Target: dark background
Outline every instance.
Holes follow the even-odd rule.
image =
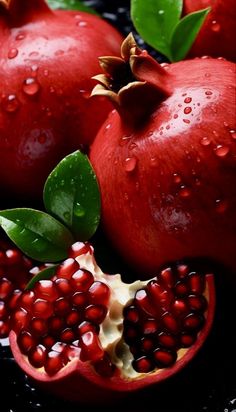
[[[134,412],[138,411],[147,412],[236,412],[236,335],[235,331],[236,303],[236,293],[229,273],[222,268],[216,268],[217,309],[213,328],[204,346],[191,363],[182,371],[167,381],[154,387],[130,396],[115,404],[102,407],[91,407],[83,405],[74,405],[51,396],[36,389],[15,363],[11,355],[9,347],[0,345],[0,412],[70,412],[103,410],[107,412],[111,409],[115,412]],[[129,0],[85,0],[84,3],[93,7],[106,19],[120,30],[124,35],[128,34],[131,30],[135,33],[129,18]],[[152,55],[160,61],[164,59],[154,51],[149,49]],[[136,35],[139,45],[143,47],[143,41]]]

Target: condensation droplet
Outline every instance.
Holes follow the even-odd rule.
[[[37,94],[39,92],[40,86],[36,79],[31,77],[31,78],[26,79],[23,84],[23,89],[24,93],[31,96]]]
[[[215,32],[219,32],[221,29],[221,27],[219,23],[218,24],[216,20],[213,20],[211,24],[211,30]]]
[[[229,132],[231,135],[232,139],[236,140],[236,131],[234,130],[230,130]]]
[[[163,10],[159,10],[158,13],[160,15],[162,15],[166,12]]]
[[[10,59],[14,59],[18,54],[18,50],[17,48],[13,48],[9,50],[8,54],[8,58]]]
[[[166,130],[169,130],[170,129],[170,125],[167,125],[166,128]]]
[[[227,210],[228,206],[228,202],[226,200],[218,199],[216,201],[216,211],[219,213],[223,213]]]
[[[184,100],[185,103],[191,103],[192,99],[191,97],[186,97]]]
[[[229,152],[229,147],[227,146],[219,145],[214,149],[217,156],[220,157],[225,157]]]
[[[127,157],[125,160],[125,165],[124,165],[126,173],[127,172],[132,172],[136,169],[137,163],[137,159],[134,157]]]
[[[187,124],[191,123],[190,122],[190,120],[188,119],[183,119],[183,122]]]
[[[182,180],[180,175],[178,173],[174,173],[173,175],[174,181],[174,183],[179,184],[181,181]]]
[[[176,119],[178,118],[178,114],[174,114],[173,118]]]
[[[202,144],[200,145],[207,146],[211,144],[211,143],[210,139],[207,137],[203,137],[200,142]]]
[[[191,192],[190,189],[189,189],[185,186],[184,185],[182,186],[181,187],[179,191],[179,195],[183,198],[186,198],[190,196]]]
[[[17,111],[20,105],[19,101],[16,96],[17,95],[12,94],[5,97],[2,102],[3,108],[9,113],[13,113]]]
[[[46,68],[43,72],[44,76],[46,76],[47,77],[49,73],[49,70],[47,69]]]
[[[18,40],[23,40],[25,38],[25,34],[21,33],[18,33],[15,39]]]
[[[110,123],[106,125],[105,128],[106,130],[110,129],[111,125]]]
[[[123,146],[127,144],[130,140],[132,136],[133,135],[125,135],[121,137],[120,141],[119,145],[120,143],[120,146]]]
[[[76,26],[82,27],[86,27],[87,26],[87,22],[83,21],[80,21],[76,23],[78,25]]]
[[[187,107],[184,109],[184,113],[187,114],[191,113],[192,112],[192,108],[191,107]]]
[[[79,202],[77,202],[74,207],[74,210],[73,211],[75,216],[79,217],[83,217],[85,215],[85,211],[84,209]]]

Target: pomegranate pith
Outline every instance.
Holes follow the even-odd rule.
[[[12,318],[13,330],[10,335],[11,349],[16,360],[26,373],[47,389],[67,398],[90,402],[86,397],[87,389],[100,393],[99,400],[105,395],[112,398],[117,394],[138,389],[150,384],[161,381],[181,369],[194,355],[204,342],[212,324],[214,309],[214,284],[212,275],[190,271],[189,265],[176,264],[164,269],[154,278],[148,281],[137,281],[131,284],[123,283],[119,275],[105,275],[96,264],[91,248],[75,257],[66,259],[57,269],[51,280],[41,280],[36,282],[32,290],[23,292]],[[181,280],[186,286],[186,293],[180,297],[175,285]],[[197,276],[200,287],[195,292],[196,282],[192,286],[191,281],[193,276]]]

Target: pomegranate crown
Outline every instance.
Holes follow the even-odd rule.
[[[93,90],[91,96],[95,96],[99,95],[106,96],[113,104],[121,116],[125,123],[134,126],[145,120],[149,114],[153,111],[158,104],[171,94],[169,83],[169,75],[163,67],[154,59],[150,56],[146,50],[142,50],[138,47],[131,32],[123,42],[121,46],[121,57],[105,56],[99,58],[100,65],[105,74],[100,74],[93,77],[98,83]]]

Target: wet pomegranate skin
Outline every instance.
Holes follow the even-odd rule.
[[[235,23],[236,21],[236,12],[234,0],[185,0],[184,5],[183,14],[185,15],[211,6],[211,10],[206,19],[187,57],[193,57],[207,55],[213,57],[223,57],[232,61],[236,61],[236,47],[235,43],[236,29]]]
[[[0,152],[1,171],[0,180],[0,188],[11,197],[32,199],[41,196],[44,182],[52,168],[69,152],[89,144],[111,108],[110,104],[102,99],[96,103],[88,98],[95,82],[90,78],[98,71],[98,56],[105,53],[117,53],[122,39],[120,34],[106,22],[97,16],[87,13],[71,11],[51,11],[44,1],[12,0],[9,4],[9,9],[4,7],[4,2],[0,1],[0,35],[1,39],[0,58],[0,134],[1,147]]]
[[[187,264],[178,264],[165,268],[152,280],[143,282],[137,281],[132,284],[126,284],[122,282],[120,275],[105,275],[97,265],[93,255],[93,248],[86,244],[84,248],[77,244],[69,253],[70,257],[59,266],[51,280],[41,280],[35,283],[33,289],[23,292],[11,319],[13,329],[10,333],[10,345],[15,360],[28,376],[44,389],[66,399],[87,403],[102,403],[114,400],[126,394],[163,381],[179,371],[194,357],[203,344],[208,335],[212,325],[215,307],[214,275],[191,272]],[[135,328],[137,337],[132,334]],[[88,395],[93,391],[93,397]]]
[[[132,43],[130,59],[134,77],[139,84],[139,90],[132,81],[117,93],[107,89],[98,75],[97,80],[102,83],[95,88],[94,94],[107,93],[108,98],[111,96],[115,109],[100,130],[91,148],[90,158],[100,184],[102,199],[102,223],[108,237],[122,257],[142,276],[148,273],[153,273],[165,263],[184,258],[192,258],[205,257],[222,263],[235,272],[236,268],[235,246],[236,240],[236,223],[235,219],[236,197],[235,179],[236,169],[235,78],[235,64],[221,59],[202,58],[161,66],[151,61],[145,52],[135,51],[135,47]],[[151,113],[146,114],[150,90],[157,99],[152,108]],[[146,81],[150,88],[141,92],[142,86],[141,81]],[[128,65],[128,56],[124,64]]]

